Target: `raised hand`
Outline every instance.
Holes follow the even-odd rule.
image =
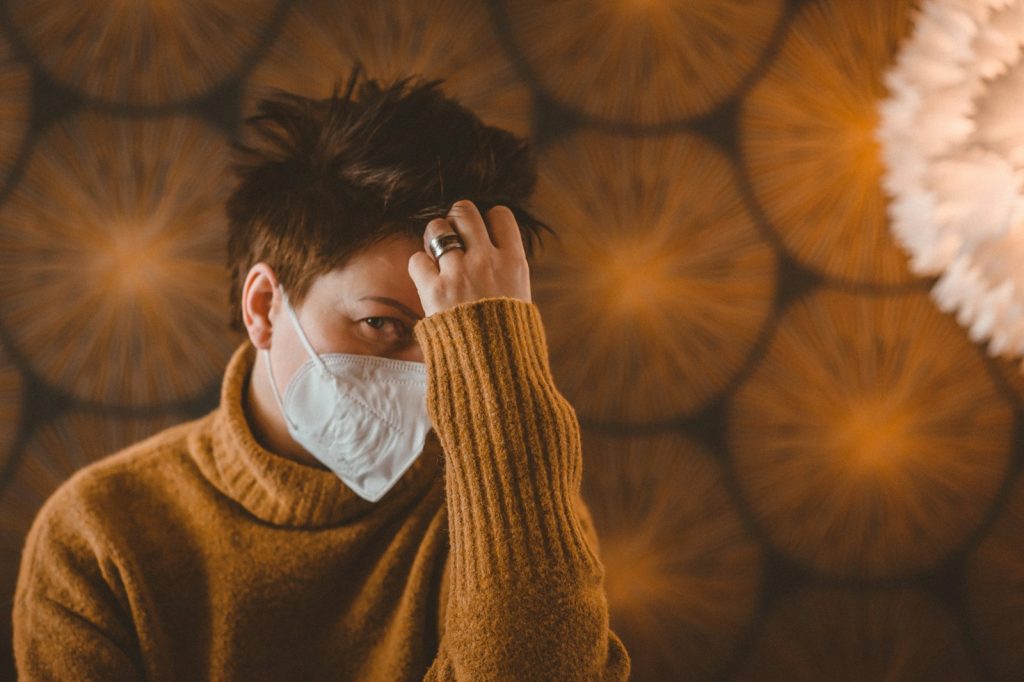
[[[486,220],[470,200],[459,200],[454,203],[446,217],[433,219],[427,224],[424,234],[424,250],[414,254],[409,258],[408,271],[417,289],[426,317],[463,303],[493,297],[509,297],[531,302],[529,270],[519,227],[511,210],[498,204],[487,211]],[[456,232],[464,244],[464,249],[454,248],[446,251],[435,261],[428,244],[436,236]]]

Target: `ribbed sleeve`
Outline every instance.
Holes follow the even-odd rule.
[[[539,310],[534,303],[502,297],[462,304],[420,320],[415,329],[428,369],[428,409],[445,452],[445,485],[449,519],[451,583],[445,633],[439,658],[427,679],[627,679],[630,661],[619,639],[610,631],[601,564],[574,510],[579,493],[582,469],[579,426],[573,407],[557,390],[549,366],[544,330]]]

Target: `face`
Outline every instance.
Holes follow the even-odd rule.
[[[293,306],[303,330],[314,350],[320,354],[335,352],[370,355],[423,363],[422,352],[412,333],[415,323],[425,315],[415,285],[408,273],[408,261],[414,253],[423,249],[422,240],[411,235],[398,235],[366,248],[342,267],[316,278],[301,305]],[[265,263],[258,263],[249,270],[242,293],[243,315],[250,339],[255,347],[269,353],[276,385],[282,396],[290,379],[309,358],[291,318],[284,306],[273,270]],[[261,361],[254,365],[246,407],[254,435],[268,449],[299,461],[317,465],[316,460],[290,438],[271,391],[265,363]]]
[[[338,352],[370,355],[422,362],[422,353],[412,333],[413,326],[424,314],[416,288],[408,273],[408,262],[411,255],[424,247],[417,238],[402,235],[390,238],[372,246],[355,256],[344,266],[316,278],[300,307],[294,309],[313,348],[319,353]],[[274,344],[283,326],[286,330],[286,336],[298,343],[303,363],[308,356],[286,311],[280,305],[274,324]]]
[[[366,248],[344,266],[316,278],[301,305],[293,306],[306,337],[318,354],[337,352],[370,355],[422,362],[423,354],[412,333],[413,325],[425,315],[416,288],[408,273],[408,261],[412,254],[423,249],[422,241],[410,235],[397,235]],[[309,357],[278,291],[274,293],[275,275],[265,263],[259,263],[250,270],[243,295],[246,308],[245,317],[250,337],[256,347],[269,349],[277,383],[283,392],[289,378]]]

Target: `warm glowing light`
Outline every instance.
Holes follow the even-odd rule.
[[[845,414],[837,415],[835,428],[823,438],[822,451],[851,465],[851,471],[859,471],[868,476],[883,476],[897,468],[900,456],[913,447],[912,416],[903,405],[897,404],[900,398],[894,399],[884,396],[870,397],[866,396],[857,399],[857,403],[846,406]]]
[[[605,251],[594,254],[594,268],[592,285],[594,300],[606,301],[610,312],[621,316],[644,317],[657,313],[652,308],[665,301],[671,296],[686,294],[672,285],[680,283],[671,274],[671,256],[653,249],[649,243],[633,238],[616,242],[610,241],[604,245]]]
[[[631,654],[634,679],[712,679],[726,662],[749,625],[756,607],[760,584],[761,553],[753,539],[749,537],[723,483],[721,472],[708,454],[691,441],[677,436],[619,438],[601,437],[584,432],[584,494],[600,538],[600,555],[606,570],[605,584],[613,627]]]
[[[676,11],[675,4],[672,0],[613,0],[605,3],[607,11],[616,12],[620,21],[630,21],[645,22],[649,27],[658,20],[672,20],[672,14]]]
[[[816,0],[805,5],[796,18],[774,63],[746,100],[741,118],[743,151],[756,196],[787,249],[803,264],[845,282],[893,284],[910,280],[906,258],[889,233],[885,212],[885,198],[879,186],[881,168],[874,130],[877,121],[876,102],[885,93],[881,75],[910,24],[911,0],[876,2],[846,2],[842,0]]]
[[[1009,468],[1013,441],[1013,412],[1009,402],[997,388],[978,353],[952,320],[936,311],[924,294],[873,299],[829,292],[800,301],[784,316],[763,360],[737,394],[730,420],[729,437],[741,490],[770,541],[791,558],[823,573],[850,579],[877,579],[904,575],[935,566],[970,535],[990,507]]]
[[[541,160],[541,179],[535,202],[538,212],[553,226],[559,238],[545,240],[531,267],[533,295],[545,318],[553,367],[559,387],[582,414],[592,418],[642,423],[668,418],[696,408],[727,384],[751,351],[771,310],[776,260],[746,210],[730,165],[714,148],[697,138],[683,135],[652,139],[626,139],[583,132],[547,149]]]
[[[241,340],[229,328],[224,253],[226,238],[222,203],[227,184],[224,141],[212,131],[191,120],[120,121],[85,115],[54,127],[39,144],[23,179],[0,211],[0,317],[21,351],[44,379],[78,397],[113,404],[157,404],[188,399],[219,379],[229,355]]]

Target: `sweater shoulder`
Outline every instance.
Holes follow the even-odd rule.
[[[138,511],[139,503],[153,503],[173,492],[176,488],[188,485],[188,479],[199,476],[189,455],[189,441],[197,432],[205,430],[210,414],[171,426],[101,458],[79,469],[57,487],[37,514],[36,523],[59,521],[87,521],[111,515],[122,515]]]

